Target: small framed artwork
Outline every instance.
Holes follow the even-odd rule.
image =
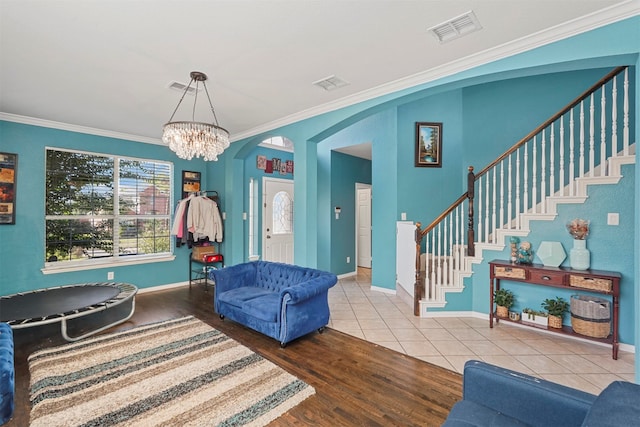
[[[442,123],[426,122],[416,122],[415,129],[416,138],[415,145],[415,167],[442,167]]]
[[[256,165],[257,169],[262,170],[266,170],[267,163],[267,159],[266,156],[262,155],[258,155],[256,159]]]
[[[5,153],[0,153],[0,224],[15,224],[16,200],[17,157],[17,154]]]
[[[188,171],[182,170],[182,198],[186,198],[189,194],[201,191],[201,172]]]

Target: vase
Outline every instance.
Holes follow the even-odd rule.
[[[586,247],[586,240],[578,239],[574,239],[573,247],[570,251],[570,260],[571,268],[578,270],[587,270],[590,265],[590,251]]]

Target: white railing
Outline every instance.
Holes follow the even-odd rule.
[[[449,291],[462,289],[462,279],[469,276],[476,246],[502,245],[505,234],[529,233],[522,215],[529,214],[544,215],[550,213],[552,201],[581,196],[578,181],[584,177],[608,177],[607,159],[621,155],[629,155],[629,73],[627,67],[620,67],[610,73],[582,95],[516,144],[475,176],[470,167],[470,189],[423,231],[419,223],[415,240],[419,247],[424,240],[424,252],[417,261],[421,271],[416,276],[416,280],[424,281],[424,293],[415,297],[428,302],[444,302],[444,294]]]

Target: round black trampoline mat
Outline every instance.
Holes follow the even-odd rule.
[[[8,298],[0,298],[0,321],[5,321],[24,319],[34,319],[69,313],[111,300],[117,296],[121,291],[117,286],[96,284],[96,285],[69,286],[48,289],[13,295]]]

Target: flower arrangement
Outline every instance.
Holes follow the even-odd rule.
[[[584,240],[589,233],[589,221],[587,220],[576,218],[567,223],[567,229],[573,238],[577,240]]]

